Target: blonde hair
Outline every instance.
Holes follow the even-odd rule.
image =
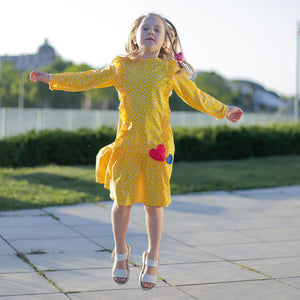
[[[161,48],[158,57],[165,60],[175,60],[177,64],[180,68],[179,72],[185,71],[191,76],[195,75],[195,72],[193,68],[184,58],[180,61],[176,61],[175,54],[182,52],[182,48],[177,31],[174,25],[167,19],[155,13],[151,13],[146,15],[139,17],[132,25],[128,39],[127,44],[126,42],[125,49],[128,54],[125,56],[134,61],[139,59],[142,55],[137,44],[136,45],[135,39],[138,29],[144,18],[151,16],[157,17],[161,19],[164,25],[166,31],[165,35],[165,39],[166,45]]]

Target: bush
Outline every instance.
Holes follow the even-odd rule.
[[[201,160],[206,160],[239,159],[251,157],[257,157],[277,155],[281,155],[300,154],[300,125],[276,125],[263,127],[255,126],[233,128],[227,126],[187,129],[174,130],[175,147],[176,151],[175,156],[176,160],[186,160],[190,161]]]
[[[102,128],[102,130],[94,131],[87,129],[82,129],[76,132],[70,132],[59,130],[49,131],[51,130],[44,130],[39,132],[31,131],[26,134],[0,140],[0,166],[5,167],[10,167],[33,166],[47,164],[72,165],[77,164],[94,164],[96,155],[100,148],[112,142],[115,138],[115,130],[110,128]]]
[[[236,159],[277,155],[285,155],[300,154],[300,125],[276,125],[264,127],[255,126],[234,128],[226,126],[199,128],[174,128],[175,150],[175,161],[194,161],[213,160]],[[99,130],[94,131],[87,129],[82,129],[76,132],[70,132],[59,130],[50,131],[46,130],[38,132],[31,131],[24,135],[20,135],[0,140],[0,166],[5,167],[13,167],[32,166],[50,164],[68,165],[81,164],[94,164],[96,156],[100,148],[114,141],[116,133],[115,129],[104,127]]]

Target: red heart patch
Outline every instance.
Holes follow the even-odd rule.
[[[158,161],[164,161],[166,156],[166,150],[164,146],[164,145],[159,144],[161,145],[158,145],[156,149],[151,149],[149,152],[150,157],[155,160]]]

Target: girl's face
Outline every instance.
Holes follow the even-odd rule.
[[[164,23],[159,17],[153,16],[149,16],[144,18],[138,28],[135,39],[138,46],[141,51],[144,52],[144,58],[157,57],[159,53],[161,48],[166,44],[166,32]]]

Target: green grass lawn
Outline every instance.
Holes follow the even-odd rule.
[[[64,205],[87,202],[97,202],[105,200],[109,200],[109,192],[100,185],[95,183],[94,166],[46,166],[44,167],[11,169],[7,168],[0,168],[0,211],[9,210],[25,209],[59,205]],[[172,194],[179,194],[195,192],[222,190],[230,191],[235,190],[270,187],[300,184],[300,156],[281,156],[279,157],[255,158],[242,160],[226,161],[196,162],[178,162],[174,164],[173,173],[171,181]]]

